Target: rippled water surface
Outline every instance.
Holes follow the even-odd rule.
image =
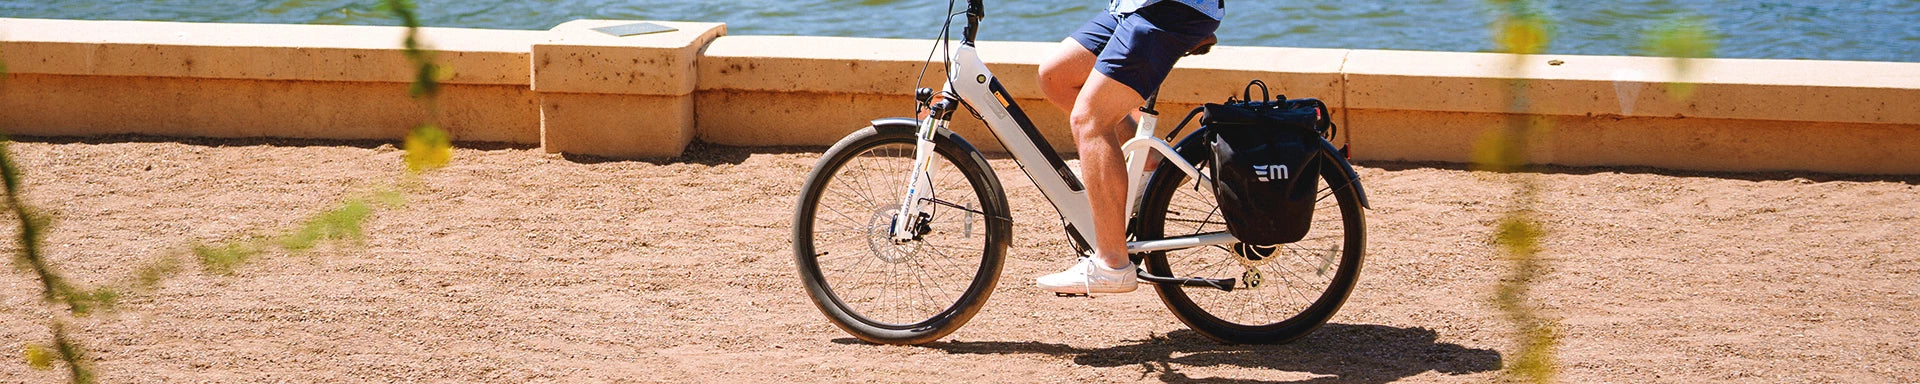
[[[1637,55],[1644,30],[1681,15],[1702,15],[1722,38],[1718,57],[1893,61],[1920,62],[1920,0],[1680,0],[1550,1],[1542,1],[1555,24],[1556,36],[1550,52],[1568,54]],[[710,21],[727,22],[731,34],[853,36],[907,38],[931,38],[948,4],[938,0],[513,0],[418,0],[426,24],[433,26],[513,29],[545,29],[564,21],[583,18]],[[1488,9],[1483,0],[1311,1],[1302,0],[1232,0],[1220,36],[1225,45],[1243,45],[1463,51],[1491,50]],[[0,17],[133,20],[392,25],[397,23],[376,8],[378,1],[312,0],[52,0],[0,0]],[[981,38],[989,40],[1056,41],[1106,5],[1102,0],[987,1],[989,16]]]

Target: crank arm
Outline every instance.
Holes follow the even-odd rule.
[[[1139,279],[1147,282],[1165,284],[1172,284],[1191,287],[1206,287],[1218,289],[1224,291],[1231,292],[1237,283],[1236,279],[1231,278],[1225,279],[1211,279],[1194,277],[1180,278],[1156,276],[1149,273],[1143,269],[1136,272]]]

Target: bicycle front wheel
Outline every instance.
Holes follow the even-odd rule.
[[[908,241],[896,241],[891,233],[913,166],[916,141],[913,126],[868,127],[843,139],[824,155],[809,175],[796,208],[793,228],[795,259],[799,274],[813,302],[836,326],[864,341],[886,344],[919,344],[933,341],[956,330],[980,310],[997,282],[1012,230],[1004,195],[985,158],[966,144],[946,135],[936,136],[935,155],[928,164],[931,190],[921,191],[922,223],[911,225],[917,236]]]
[[[1155,286],[1163,301],[1183,323],[1199,333],[1220,342],[1254,344],[1284,344],[1300,338],[1326,322],[1345,301],[1357,280],[1364,252],[1364,223],[1358,193],[1346,171],[1329,157],[1316,176],[1321,179],[1310,232],[1299,242],[1273,245],[1234,244],[1149,253],[1143,264],[1155,275],[1237,280],[1233,291],[1165,284]],[[1141,204],[1137,237],[1143,241],[1226,231],[1225,220],[1209,187],[1164,163],[1150,181]],[[1197,164],[1210,157],[1204,144],[1183,146],[1183,155]]]

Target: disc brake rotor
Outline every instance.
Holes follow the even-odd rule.
[[[1237,262],[1248,268],[1256,268],[1270,262],[1278,251],[1280,247],[1276,245],[1271,246],[1251,245],[1243,243],[1237,243],[1232,246],[1232,250]]]

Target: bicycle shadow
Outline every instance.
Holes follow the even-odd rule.
[[[1266,381],[1219,378],[1192,378],[1180,372],[1177,366],[1197,367],[1226,366],[1310,373],[1318,376],[1298,383],[1385,383],[1432,371],[1450,375],[1458,375],[1494,371],[1502,366],[1502,357],[1497,351],[1437,342],[1437,332],[1424,328],[1404,328],[1375,325],[1327,324],[1301,340],[1285,345],[1222,345],[1186,329],[1112,348],[1086,349],[1060,344],[1033,342],[937,342],[924,346],[957,354],[1005,354],[1028,353],[1072,357],[1076,364],[1099,367],[1141,365],[1148,375],[1157,375],[1161,381],[1171,383],[1258,383]]]

